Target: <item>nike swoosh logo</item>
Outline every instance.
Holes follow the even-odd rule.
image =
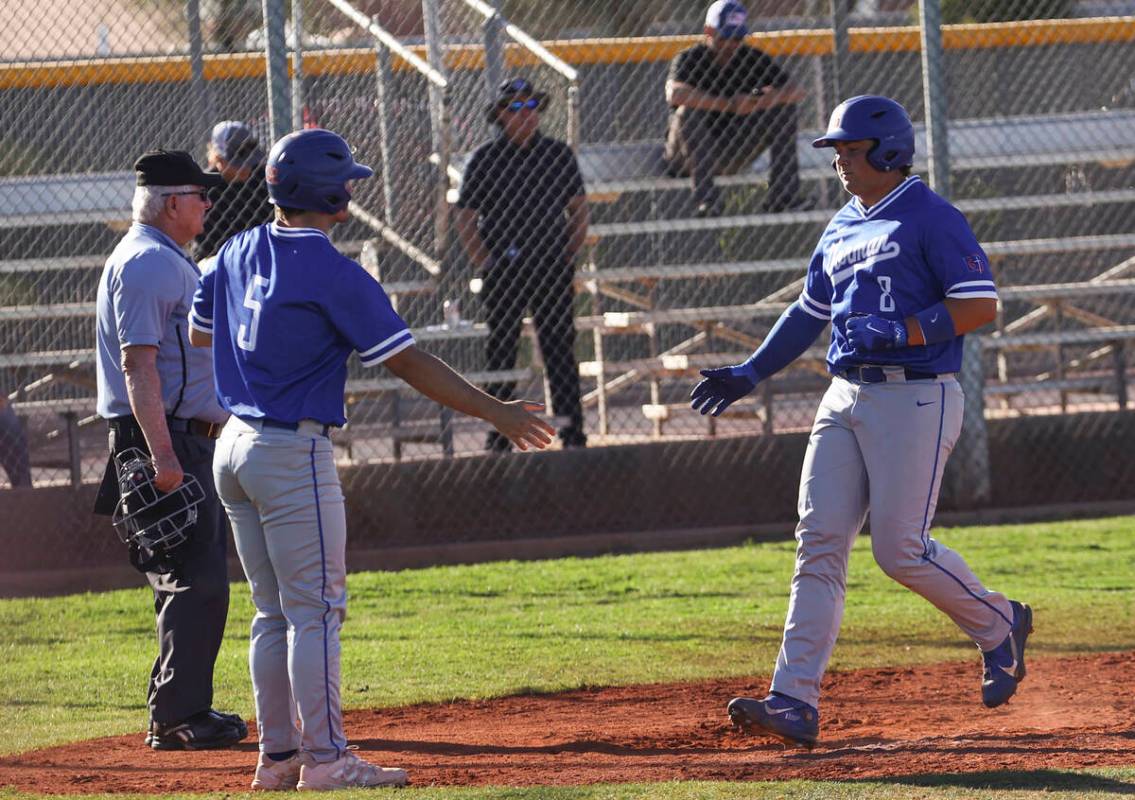
[[[772,708],[766,703],[764,707],[766,713],[772,715],[783,715],[797,710],[791,706],[778,709]]]
[[[931,317],[930,322],[931,323],[935,323],[940,315],[936,314]]]
[[[1008,666],[999,666],[1003,671],[1011,677],[1016,677],[1015,675],[1018,665],[1017,659],[1015,660]]]
[[[916,405],[919,407],[922,407],[930,405],[934,403],[936,401],[925,401],[927,402],[920,401],[916,401]]]
[[[885,331],[875,328],[868,324],[866,327],[869,330],[873,332],[881,334],[885,334]]]

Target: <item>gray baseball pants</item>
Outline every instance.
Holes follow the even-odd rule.
[[[232,524],[236,547],[251,589],[256,612],[252,622],[249,659],[262,752],[279,753],[299,748],[319,762],[337,760],[346,749],[340,702],[340,629],[346,610],[345,552],[346,529],[344,498],[334,461],[332,444],[315,422],[302,422],[296,432],[233,418],[227,423],[217,445],[213,471],[220,498]]]
[[[876,561],[887,575],[916,592],[950,617],[984,651],[1002,643],[1011,628],[1012,610],[1006,597],[985,588],[960,555],[928,536],[945,464],[961,430],[964,401],[962,389],[951,375],[934,380],[906,381],[901,370],[886,383],[860,384],[834,377],[818,408],[803,466],[798,504],[797,557],[783,639],[772,682],[772,690],[818,707],[820,684],[839,631],[844,609],[848,561],[852,544],[870,511],[871,548]]]

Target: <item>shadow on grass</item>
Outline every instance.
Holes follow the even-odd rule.
[[[1006,771],[951,774],[909,775],[890,778],[866,779],[862,782],[914,786],[926,788],[939,787],[953,787],[978,790],[1018,790],[1076,792],[1095,792],[1119,795],[1135,795],[1135,782],[1079,772],[1052,770],[1018,771]]]

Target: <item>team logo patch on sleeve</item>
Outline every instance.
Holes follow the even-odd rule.
[[[967,268],[971,271],[979,273],[985,271],[985,260],[983,256],[979,254],[965,256],[965,261]]]

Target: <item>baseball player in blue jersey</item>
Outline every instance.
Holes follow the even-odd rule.
[[[826,362],[833,379],[817,411],[803,466],[800,490],[797,558],[783,640],[767,698],[734,698],[727,709],[733,723],[742,729],[759,731],[793,745],[811,748],[818,738],[820,683],[838,634],[844,606],[848,557],[854,539],[870,512],[872,552],[881,569],[947,614],[982,650],[984,665],[982,700],[990,709],[1008,701],[1025,675],[1024,648],[1032,626],[1032,609],[985,587],[958,554],[928,536],[945,463],[960,433],[964,398],[955,376],[961,367],[963,335],[994,319],[997,296],[988,261],[963,215],[910,173],[914,152],[914,129],[903,106],[883,96],[856,96],[833,111],[827,133],[812,145],[835,148],[834,168],[851,199],[830,221],[812,256],[801,295],[780,318],[756,352],[742,364],[703,371],[704,379],[692,391],[692,407],[715,416],[803,353],[830,321],[832,333]]]
[[[201,275],[190,319],[192,344],[213,346],[217,393],[222,406],[232,414],[219,440],[213,466],[218,492],[233,527],[235,543],[257,607],[251,630],[250,661],[260,739],[260,755],[252,788],[317,790],[406,784],[405,770],[373,766],[348,748],[342,725],[339,671],[339,632],[346,608],[344,500],[327,431],[344,423],[344,397],[348,355],[357,351],[364,366],[382,365],[435,401],[490,422],[522,450],[547,446],[554,430],[531,412],[542,408],[536,404],[498,401],[471,385],[441,361],[417,348],[408,326],[394,310],[382,287],[358,264],[338,252],[327,237],[331,227],[347,219],[352,181],[372,175],[371,169],[355,162],[347,142],[331,131],[311,129],[284,136],[270,151],[266,174],[277,220],[236,235],[220,249],[213,268]]]

